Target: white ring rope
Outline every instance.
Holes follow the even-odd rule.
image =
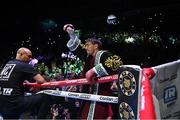
[[[45,94],[56,96],[66,97],[71,98],[78,99],[87,100],[100,102],[111,103],[118,103],[118,97],[109,96],[99,95],[89,94],[83,93],[69,92],[65,91],[53,90],[44,90],[40,91],[37,93],[36,94],[44,93]]]

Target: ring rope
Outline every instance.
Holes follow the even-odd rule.
[[[90,82],[85,79],[87,78],[81,78],[83,79],[79,79],[65,80],[57,81],[42,83],[43,84],[33,83],[24,83],[24,85],[34,87],[55,87],[66,86],[75,85],[90,84]],[[102,83],[111,82],[117,80],[118,80],[118,74],[114,74],[116,75],[112,75],[99,78],[98,79],[96,82],[98,83]]]
[[[43,93],[46,94],[56,96],[58,96],[70,98],[79,99],[93,101],[101,102],[110,103],[118,103],[118,97],[111,96],[97,95],[84,93],[70,92],[65,91],[53,90],[43,90],[36,93],[37,94]]]

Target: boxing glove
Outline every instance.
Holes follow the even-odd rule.
[[[63,26],[63,30],[66,32],[68,32],[68,34],[74,34],[74,26],[71,24],[66,24]]]

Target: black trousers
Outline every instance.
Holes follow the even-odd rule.
[[[24,112],[34,110],[36,108],[38,111],[37,118],[40,119],[45,119],[47,115],[49,110],[50,110],[50,107],[53,102],[52,96],[51,96],[44,94],[33,94],[35,95],[28,96],[24,96],[20,97],[13,102],[14,101],[9,102],[7,99],[9,98],[3,97],[1,95],[0,106],[0,112],[2,115],[4,119],[19,119],[20,115]]]

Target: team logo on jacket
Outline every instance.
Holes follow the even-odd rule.
[[[136,90],[136,83],[134,75],[130,72],[128,71],[123,71],[119,76],[119,85],[121,89],[121,90],[123,93],[124,94],[127,96],[130,96],[134,94]]]
[[[111,71],[116,71],[122,64],[123,66],[123,63],[120,57],[116,55],[114,55],[109,57],[108,57],[105,62],[105,66],[110,68],[113,70]]]
[[[134,113],[132,109],[127,103],[123,102],[119,105],[119,115],[121,119],[135,119],[135,117]]]

